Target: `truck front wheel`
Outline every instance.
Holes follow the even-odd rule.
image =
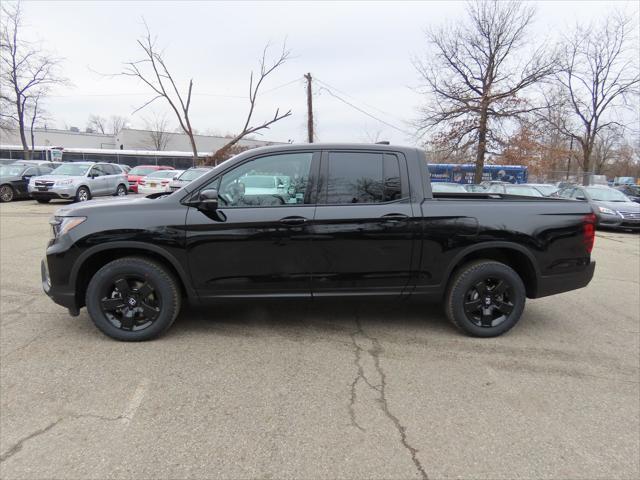
[[[500,262],[489,260],[481,260],[468,263],[457,271],[449,286],[445,299],[445,310],[450,321],[459,329],[468,335],[480,337],[493,337],[503,334],[511,328],[519,321],[524,308],[526,297],[526,290],[521,278],[512,268]]]
[[[86,293],[86,305],[90,316],[96,326],[105,334],[115,339],[123,341],[141,341],[153,339],[166,331],[173,323],[180,310],[181,300],[180,290],[177,281],[167,269],[157,262],[142,257],[125,257],[110,262],[97,271],[90,281]]]

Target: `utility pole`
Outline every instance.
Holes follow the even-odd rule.
[[[312,89],[311,87],[312,77],[310,73],[307,73],[304,77],[307,81],[307,97],[308,119],[307,129],[308,131],[308,143],[313,143],[314,139],[313,111],[312,102]]]

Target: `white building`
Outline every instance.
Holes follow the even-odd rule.
[[[117,149],[124,150],[157,150],[152,137],[153,132],[144,130],[130,129],[126,128],[116,135],[94,133],[76,132],[68,130],[48,129],[34,129],[34,144],[40,146],[50,146],[70,148]],[[204,135],[195,135],[195,141],[199,152],[215,152],[229,141],[229,138]],[[169,151],[182,151],[191,153],[191,147],[188,137],[183,134],[166,132],[166,144],[163,149]],[[18,129],[8,131],[0,131],[0,144],[7,145],[20,145],[21,142]],[[256,147],[277,144],[282,142],[274,142],[259,140],[240,140],[239,146]],[[30,138],[27,139],[30,145]]]

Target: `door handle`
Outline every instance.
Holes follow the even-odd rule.
[[[283,224],[292,226],[305,224],[308,220],[308,219],[303,217],[297,216],[289,216],[291,217],[286,217],[279,220],[280,223]]]
[[[409,217],[408,215],[395,213],[392,213],[384,215],[381,218],[386,221],[406,221],[410,218]]]

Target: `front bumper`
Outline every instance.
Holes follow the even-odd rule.
[[[601,228],[622,229],[640,230],[640,218],[628,218],[628,216],[613,215],[599,214],[597,217],[597,227]]]
[[[72,315],[78,315],[78,309],[75,292],[73,290],[57,287],[52,285],[48,268],[47,260],[45,257],[41,262],[41,273],[43,290],[55,303],[68,309]]]
[[[582,288],[588,285],[593,277],[595,269],[596,261],[589,261],[591,262],[579,271],[563,274],[543,276],[539,277],[536,292],[533,298],[538,298],[565,292]]]
[[[134,184],[134,182],[129,182],[129,186],[128,187],[130,192],[137,193],[138,193],[138,185],[137,180]]]
[[[50,187],[46,189],[37,189],[34,187],[29,186],[29,194],[31,198],[38,199],[71,199],[75,198],[76,191],[75,186],[71,185],[70,186],[58,187]]]

